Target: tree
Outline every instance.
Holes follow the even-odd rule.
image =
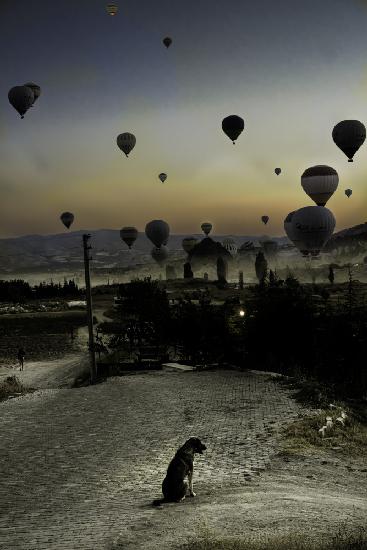
[[[193,278],[194,276],[193,271],[192,271],[190,262],[186,262],[184,265],[184,278],[186,279]]]
[[[259,281],[259,283],[264,283],[266,278],[267,274],[268,265],[263,252],[259,251],[256,256],[255,263],[255,267],[256,275]]]
[[[127,284],[121,284],[119,288],[119,293],[122,299],[122,304],[119,309],[120,317],[123,322],[134,320],[136,326],[135,330],[141,339],[154,337],[161,343],[166,342],[168,336],[170,323],[170,313],[167,295],[165,290],[161,289],[158,281],[152,281],[149,277],[142,280],[137,279]]]
[[[272,286],[277,286],[278,284],[278,277],[276,271],[270,270],[269,273],[269,285]]]
[[[244,286],[244,282],[243,271],[239,271],[239,289],[242,290],[243,290]]]
[[[217,262],[217,278],[219,285],[224,286],[228,285],[227,284],[227,279],[226,281],[227,275],[227,264],[225,260],[221,257],[218,257]]]
[[[357,299],[356,298],[355,287],[354,282],[355,284],[355,280],[353,279],[353,275],[352,266],[349,264],[347,268],[348,270],[348,285],[347,304],[349,316],[351,317],[354,309],[355,308]]]

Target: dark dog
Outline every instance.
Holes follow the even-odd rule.
[[[189,496],[196,496],[193,490],[193,462],[195,453],[201,454],[207,448],[198,438],[192,437],[186,441],[184,445],[178,450],[169,465],[166,476],[162,484],[163,499],[158,499],[153,501],[153,505],[157,506],[164,502],[178,502],[183,501],[189,489]],[[186,476],[188,479],[188,484],[185,480]]]

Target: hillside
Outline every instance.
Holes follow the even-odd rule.
[[[30,235],[13,238],[0,239],[0,273],[15,273],[20,271],[49,270],[77,270],[83,267],[83,258],[82,237],[83,233],[91,233],[92,254],[94,267],[99,268],[125,267],[144,262],[151,261],[150,252],[153,246],[144,233],[140,232],[131,252],[122,241],[118,230],[101,229],[99,230],[86,230],[50,235]],[[181,243],[186,234],[172,234],[169,239],[168,244],[172,259],[184,257]],[[242,236],[232,236],[238,246],[247,241],[257,242],[260,237],[246,235]],[[213,235],[214,239],[221,242],[228,235]],[[281,244],[288,242],[286,237],[274,238]],[[195,235],[199,240],[203,238],[202,234]]]

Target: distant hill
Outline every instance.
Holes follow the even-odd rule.
[[[124,267],[147,261],[151,262],[150,253],[153,246],[144,233],[140,233],[131,252],[122,241],[118,230],[101,229],[99,230],[86,230],[50,235],[30,235],[13,238],[0,239],[0,273],[12,273],[42,270],[64,270],[69,271],[78,270],[83,267],[83,258],[82,237],[83,233],[91,233],[91,239],[93,263],[94,268],[103,268]],[[169,239],[168,246],[174,258],[185,257],[181,243],[183,238],[190,234],[172,234]],[[231,236],[238,246],[247,241],[257,242],[266,236]],[[213,234],[212,239],[221,242],[230,235],[219,235]],[[280,246],[289,242],[286,237],[274,237]],[[204,234],[191,234],[199,239],[204,238]]]
[[[326,249],[327,251],[331,251],[336,249],[340,247],[352,247],[356,245],[367,245],[367,222],[340,231],[334,234],[327,244]]]

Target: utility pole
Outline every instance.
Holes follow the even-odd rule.
[[[91,383],[95,382],[97,373],[96,365],[94,344],[93,323],[92,298],[91,294],[90,275],[90,270],[89,263],[91,259],[89,255],[89,251],[92,247],[88,243],[89,239],[91,238],[91,234],[84,234],[83,237],[84,261],[85,275],[86,292],[87,312],[88,323],[89,341],[89,346],[88,346],[90,358],[90,371]]]

